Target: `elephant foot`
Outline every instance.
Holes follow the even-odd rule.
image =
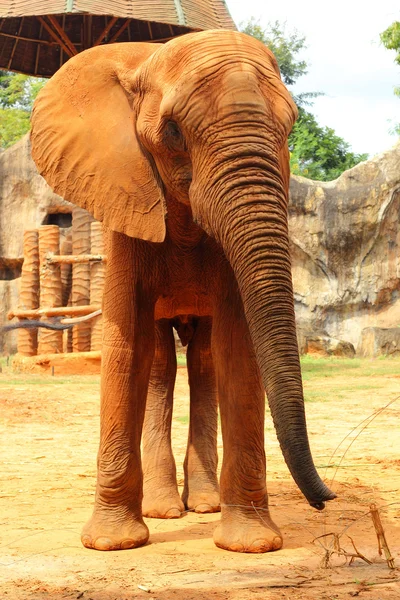
[[[267,512],[263,510],[262,520],[256,521],[252,518],[251,520],[241,518],[240,520],[224,518],[217,527],[213,536],[216,546],[223,549],[236,552],[251,553],[263,553],[278,550],[282,547],[283,542],[281,534],[278,528],[269,517]]]
[[[185,508],[183,503],[176,489],[170,491],[163,489],[163,493],[158,495],[154,493],[145,492],[142,504],[142,510],[143,516],[151,518],[167,519],[180,518],[184,512]]]
[[[106,509],[101,509],[95,508],[93,515],[83,528],[81,535],[82,544],[87,548],[104,551],[132,549],[143,545],[148,541],[149,535],[149,531],[142,519],[134,516],[118,508],[113,507]]]
[[[218,491],[213,490],[209,492],[189,492],[185,500],[184,499],[186,494],[185,493],[181,496],[184,501],[186,508],[200,514],[207,513],[211,513],[220,512],[220,496]]]

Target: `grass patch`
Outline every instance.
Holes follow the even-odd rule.
[[[177,353],[177,365],[180,366],[186,366],[187,362],[186,361],[186,354]]]
[[[330,378],[343,376],[348,377],[361,378],[379,376],[400,376],[400,358],[393,357],[382,357],[375,359],[368,359],[354,358],[354,359],[330,357],[324,358],[317,358],[306,355],[301,358],[301,368],[304,381],[309,381],[315,378]],[[367,385],[365,389],[369,389]]]
[[[182,415],[184,416],[179,416],[175,417],[175,420],[179,422],[184,424],[188,424],[189,422],[189,416],[187,415]]]

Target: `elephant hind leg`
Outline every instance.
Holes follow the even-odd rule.
[[[185,509],[178,492],[176,476],[176,467],[171,445],[171,427],[173,404],[173,396],[177,367],[175,345],[171,322],[165,318],[156,322],[155,333],[155,353],[150,378],[147,400],[142,443],[142,464],[144,480],[144,494],[142,506],[143,515],[147,517],[160,518],[179,518]]]
[[[188,345],[187,358],[188,373],[190,390],[190,419],[187,451],[184,463],[185,482],[182,499],[188,509],[200,513],[218,512],[220,508],[219,488],[217,474],[218,455],[217,450],[217,434],[218,416],[216,383],[211,351],[211,335],[212,321],[211,317],[200,317],[194,319],[194,326],[192,335]]]

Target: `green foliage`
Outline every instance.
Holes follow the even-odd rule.
[[[312,179],[326,181],[336,179],[342,172],[367,159],[368,154],[356,154],[350,151],[350,145],[336,134],[332,128],[320,126],[313,115],[299,107],[299,117],[289,138],[289,149],[291,153],[291,169],[292,173],[305,176]]]
[[[400,65],[400,21],[396,21],[385,30],[380,36],[382,42],[387,49],[394,50],[396,51],[395,62]],[[390,130],[390,133],[400,135],[400,123],[393,126]],[[400,86],[394,88],[394,94],[400,97]]]
[[[30,114],[34,100],[47,80],[34,78],[19,74],[4,71],[0,71],[0,147],[6,148],[10,146],[23,136],[29,130],[30,124]]]
[[[17,141],[29,130],[30,124],[30,115],[27,111],[16,108],[7,108],[9,109],[0,108],[0,147],[7,148]]]
[[[305,110],[305,106],[312,104],[312,99],[323,94],[319,92],[307,92],[296,95],[291,91],[293,97],[299,109],[299,117],[289,138],[289,147],[291,154],[291,167],[292,173],[319,180],[328,181],[336,178],[344,171],[367,159],[368,154],[356,154],[351,152],[349,144],[335,133],[332,128],[320,126],[312,113]],[[241,31],[254,37],[269,47],[276,57],[284,83],[289,87],[295,84],[298,78],[308,73],[307,61],[298,59],[298,54],[306,49],[305,38],[295,30],[289,34],[286,30],[286,24],[278,22],[268,24],[267,28],[263,29],[253,17],[246,24],[242,24]]]

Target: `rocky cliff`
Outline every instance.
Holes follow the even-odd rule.
[[[5,321],[8,310],[18,305],[19,280],[22,263],[23,232],[27,229],[36,228],[42,224],[53,223],[64,225],[66,220],[71,212],[72,205],[53,193],[44,180],[38,173],[30,155],[29,137],[27,135],[9,149],[0,153],[0,325]],[[11,353],[16,351],[16,332],[11,332],[2,340],[0,335],[0,352]]]
[[[367,327],[393,328],[400,325],[400,143],[392,149],[346,172],[338,180],[327,183],[311,181],[300,177],[291,177],[289,220],[297,321],[303,331],[330,337],[357,345],[363,329]],[[55,223],[66,229],[72,206],[53,193],[37,172],[30,155],[29,140],[25,137],[13,147],[0,154],[0,322],[4,319],[8,309],[18,304],[18,280],[21,264],[23,230],[47,223]],[[8,336],[5,352],[15,351],[15,337]]]
[[[368,327],[396,327],[400,322],[400,142],[394,148],[345,172],[337,180],[328,183],[312,181],[298,177],[291,177],[289,222],[292,251],[297,322],[308,329],[325,330],[330,336],[350,342],[357,346],[362,329]]]

